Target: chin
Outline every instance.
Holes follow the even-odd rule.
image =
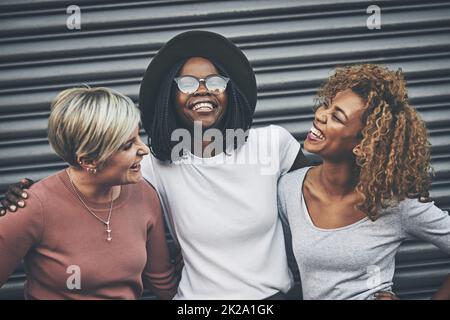
[[[140,171],[139,173],[134,173],[131,175],[129,175],[125,180],[124,178],[124,183],[121,184],[135,184],[139,182],[142,178],[142,175]]]
[[[316,154],[317,152],[315,148],[314,149],[314,145],[311,145],[308,140],[305,140],[304,143],[304,150],[305,150],[310,153]]]

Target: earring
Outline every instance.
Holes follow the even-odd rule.
[[[96,174],[97,170],[96,168],[86,168],[86,171],[93,174]]]

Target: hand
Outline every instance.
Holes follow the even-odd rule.
[[[375,300],[400,300],[394,293],[386,291],[381,291],[374,294]]]
[[[15,184],[9,185],[9,186],[5,194],[5,198],[0,201],[1,204],[0,209],[0,216],[4,216],[7,212],[7,211],[14,212],[19,208],[25,207],[25,199],[27,199],[28,195],[24,190],[30,187],[35,182],[30,179],[24,178],[19,182]]]
[[[427,191],[420,193],[410,193],[408,194],[408,198],[412,198],[412,199],[416,198],[422,203],[427,203],[432,201],[429,195],[429,192]]]

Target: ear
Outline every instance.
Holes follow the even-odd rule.
[[[353,148],[352,153],[357,157],[361,156],[362,154],[361,147],[359,143],[358,145],[357,145]]]
[[[83,156],[79,157],[77,157],[77,162],[81,168],[85,170],[90,172],[94,170],[97,170],[98,165],[98,161],[97,160],[93,160],[87,157]]]

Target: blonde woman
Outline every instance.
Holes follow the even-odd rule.
[[[143,156],[148,154],[149,150],[139,137],[140,112],[130,99],[115,91],[105,88],[76,88],[63,91],[54,100],[48,126],[49,142],[57,154],[68,163],[69,167],[33,185],[28,192],[27,206],[15,214],[11,214],[0,219],[0,286],[4,284],[23,258],[28,273],[24,296],[28,299],[135,299],[140,297],[144,287],[150,288],[159,298],[171,298],[176,292],[176,280],[165,240],[163,220],[159,200],[154,189],[141,178],[140,165]]]

